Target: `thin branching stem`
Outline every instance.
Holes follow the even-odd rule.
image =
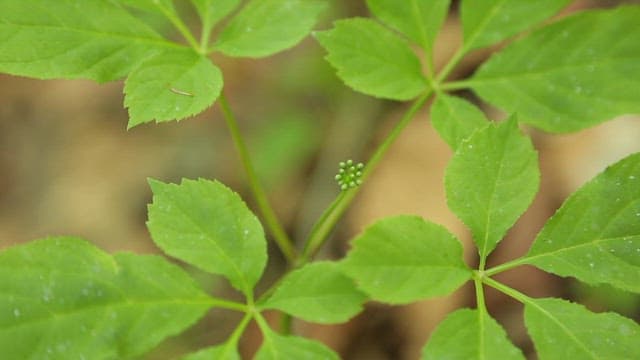
[[[317,223],[313,226],[309,236],[306,241],[303,252],[297,264],[299,266],[306,264],[316,253],[326,241],[330,233],[358,193],[361,187],[356,187],[343,190],[322,215]],[[431,96],[433,92],[429,90],[419,97],[406,112],[400,120],[391,131],[384,141],[377,148],[363,169],[361,178],[364,183],[374,170],[405,127],[408,125]]]
[[[221,94],[219,100],[221,108],[232,138],[239,155],[245,171],[249,185],[267,227],[273,236],[276,243],[289,263],[294,265],[296,258],[296,254],[294,246],[277,217],[268,200],[266,193],[259,180],[251,161],[248,149],[240,132],[236,118],[231,109],[224,95],[225,94]]]
[[[202,26],[200,38],[200,44],[199,49],[200,53],[205,54],[209,53],[208,52],[208,48],[210,40],[210,37],[212,29],[211,25],[206,21],[203,19],[201,26]]]
[[[253,319],[254,315],[252,312],[247,312],[231,334],[227,342],[233,344],[237,344],[240,338],[244,332],[251,319]]]
[[[201,48],[198,42],[193,35],[189,29],[179,16],[178,16],[172,11],[160,5],[157,5],[163,14],[172,24],[179,32],[185,39],[192,48],[199,53],[202,53]]]
[[[247,312],[248,308],[246,304],[217,298],[215,298],[211,300],[212,304],[213,307],[217,307],[241,312]]]
[[[483,278],[486,276],[483,271],[475,271],[474,274],[474,283],[476,298],[476,305],[479,317],[478,322],[481,328],[484,327],[484,320],[487,314],[487,310],[485,300]],[[481,330],[479,340],[480,344],[479,345],[480,349],[485,349],[485,339],[484,332]]]
[[[527,263],[527,258],[525,257],[520,257],[522,258],[515,259],[486,270],[485,272],[487,276],[491,276],[516,267]]]
[[[530,297],[520,292],[489,277],[485,275],[482,279],[482,282],[491,287],[515,299],[524,304],[533,303]]]

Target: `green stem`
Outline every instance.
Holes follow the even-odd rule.
[[[462,59],[466,55],[467,51],[465,46],[458,48],[458,49],[440,72],[436,78],[435,83],[440,84],[446,79]]]
[[[261,313],[257,312],[256,311],[253,315],[254,319],[255,319],[258,326],[263,334],[264,335],[268,333],[271,329],[266,320],[262,315]],[[265,335],[265,339],[266,341],[266,337]]]
[[[210,39],[211,28],[207,25],[203,23],[201,32],[200,41],[199,52],[203,54],[204,54],[208,53],[208,46]]]
[[[440,86],[440,89],[450,91],[452,91],[470,88],[475,82],[474,80],[470,79],[466,79],[462,80],[454,81],[446,83],[445,83]]]
[[[213,26],[212,22],[211,24],[209,13],[210,9],[211,8],[207,7],[207,14],[203,14],[201,17],[201,24],[200,49],[200,53],[204,54],[208,53],[208,47]]]
[[[307,240],[302,255],[296,266],[303,265],[310,260],[324,243],[329,234],[355,197],[361,187],[346,189],[340,193],[336,199],[325,211],[319,220],[313,227],[311,232]],[[391,131],[385,140],[377,148],[365,166],[361,179],[364,183],[384,156],[390,147],[398,137],[404,128],[408,125],[432,94],[431,89],[418,98],[407,111]]]
[[[484,294],[483,283],[486,277],[486,273],[482,271],[473,271],[474,275],[473,277],[475,289],[477,307],[479,311],[486,312],[486,307]]]
[[[485,275],[482,279],[482,282],[495,289],[515,299],[524,304],[528,304],[533,303],[530,297],[520,292],[489,277]]]
[[[248,312],[248,308],[246,304],[235,302],[217,298],[213,298],[211,302],[212,306],[241,312]]]
[[[220,94],[219,101],[224,117],[241,160],[245,171],[250,188],[257,203],[257,205],[267,226],[274,237],[276,243],[290,264],[295,264],[296,254],[291,241],[278,220],[273,209],[270,205],[265,191],[260,183],[250,158],[248,149],[240,133],[237,121],[224,95]]]
[[[527,258],[525,257],[520,257],[522,258],[515,259],[497,266],[496,266],[485,271],[486,276],[492,276],[494,275],[516,267],[527,263]]]
[[[319,236],[320,228],[330,220],[329,218],[334,212],[337,206],[342,203],[347,193],[356,189],[349,189],[345,191],[341,191],[336,198],[323,213],[311,230],[310,237],[306,243],[301,256],[298,260],[298,263],[296,267],[306,264],[317,252],[323,244],[327,236]]]
[[[254,314],[250,312],[247,312],[234,330],[230,336],[228,340],[228,343],[236,345],[250,321],[253,318]]]
[[[484,320],[486,316],[487,312],[484,293],[483,282],[484,277],[486,276],[483,271],[474,271],[474,277],[473,275],[476,298],[476,305],[478,312],[480,328],[484,327]],[[480,335],[479,339],[480,343],[480,349],[485,349],[485,340],[484,331],[480,331]]]
[[[175,12],[160,5],[157,5],[163,14],[174,26],[187,41],[192,48],[199,53],[203,54],[199,45],[194,36],[180,17],[176,16]]]

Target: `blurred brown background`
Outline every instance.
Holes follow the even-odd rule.
[[[152,196],[145,180],[150,177],[175,182],[183,178],[217,178],[234,189],[251,203],[236,156],[217,106],[192,119],[158,125],[142,125],[126,132],[127,114],[122,105],[122,81],[99,86],[89,81],[43,81],[0,75],[0,248],[51,235],[72,235],[84,237],[107,251],[157,252],[145,228],[146,207]],[[316,42],[309,38],[296,48],[263,60],[237,60],[215,57],[225,76],[225,92],[239,118],[273,203],[291,234],[300,242],[320,213],[339,192],[333,179],[339,161],[351,158],[362,162],[406,109],[406,104],[380,101],[354,93],[339,83]],[[467,261],[474,266],[477,260],[466,229],[446,207],[442,177],[451,152],[430,126],[426,112],[421,113],[406,130],[364,188],[321,256],[339,259],[348,248],[348,240],[376,219],[393,214],[417,214],[443,224],[465,241]],[[490,259],[495,264],[524,254],[539,228],[572,191],[613,162],[640,149],[640,124],[637,117],[625,116],[573,135],[552,135],[528,129],[539,151],[542,176],[541,190],[534,203]],[[464,287],[452,296],[399,307],[369,304],[366,311],[348,324],[328,327],[295,322],[296,332],[320,339],[341,353],[344,359],[416,359],[431,330],[449,311],[462,306],[474,306],[472,288]],[[639,320],[639,298],[607,289],[592,289],[524,267],[500,275],[499,279],[533,296],[558,296],[579,300],[595,310],[612,309]],[[214,311],[183,336],[167,341],[147,359],[170,359],[203,346],[221,341],[237,320],[236,314]],[[508,329],[511,339],[531,357],[532,347],[522,324],[522,306],[487,289],[489,311]],[[443,65],[459,43],[461,36],[454,2],[452,14],[437,42],[437,63]],[[318,28],[328,28],[334,19],[367,14],[363,0],[336,1]],[[471,54],[454,76],[468,76],[490,53],[490,49]],[[276,247],[271,247],[272,260],[262,288],[268,286],[284,268]],[[206,287],[219,294],[230,291],[226,283],[190,269]],[[242,350],[246,357],[253,353],[260,340],[257,330],[252,327],[242,340]],[[623,1],[576,1],[567,12],[582,8],[614,6]],[[484,108],[495,119],[504,117],[491,108]],[[459,93],[469,99],[477,101],[470,93]]]

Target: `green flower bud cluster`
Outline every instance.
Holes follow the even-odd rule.
[[[348,160],[345,162],[340,162],[339,165],[340,166],[339,173],[335,177],[339,185],[342,190],[346,190],[350,188],[354,188],[361,184],[362,182],[360,178],[362,175],[362,170],[365,166],[361,163],[355,164],[352,160]]]

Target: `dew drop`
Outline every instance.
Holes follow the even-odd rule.
[[[13,313],[15,317],[19,317],[21,316],[21,312],[20,309],[16,308],[13,311]]]
[[[590,268],[594,268],[595,264],[592,262],[589,263]]]

